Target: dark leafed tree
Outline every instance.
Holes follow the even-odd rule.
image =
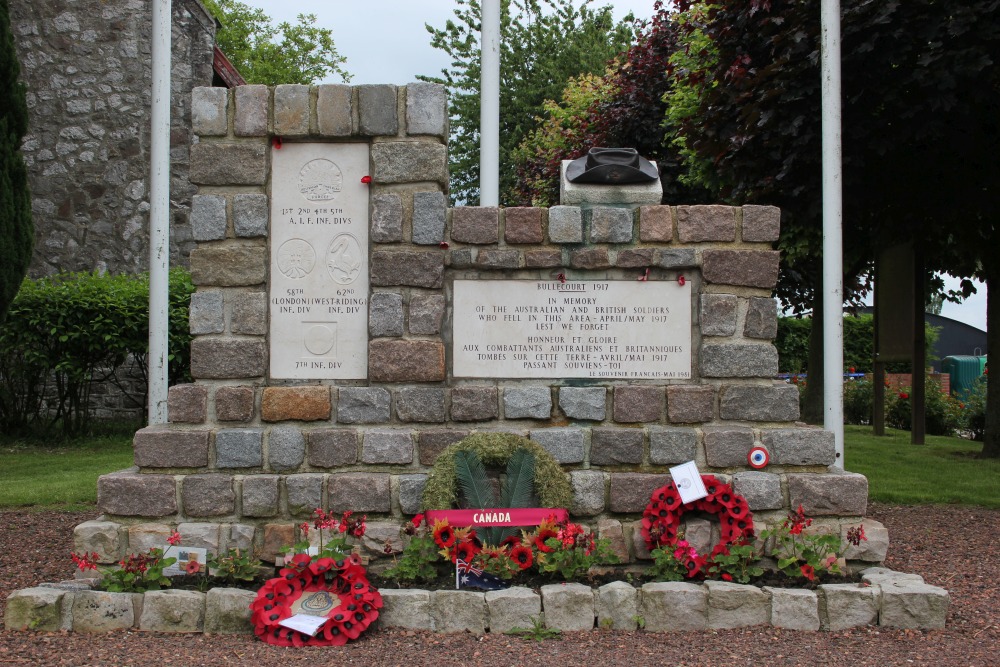
[[[0,0],[0,320],[4,317],[21,284],[30,261],[33,242],[33,228],[26,167],[20,152],[22,138],[27,131],[27,113],[24,85],[18,80],[20,71],[11,31],[8,0]]]
[[[504,0],[502,7],[501,27],[500,160],[500,198],[502,205],[514,201],[514,171],[510,162],[511,153],[528,133],[537,127],[545,100],[559,99],[570,78],[587,73],[603,73],[609,60],[627,48],[632,40],[632,16],[615,23],[609,6],[596,9],[589,8],[592,0]],[[452,137],[449,146],[451,165],[451,196],[454,201],[474,205],[479,199],[480,48],[481,10],[479,0],[458,0],[454,20],[449,20],[443,28],[427,26],[433,46],[446,52],[453,62],[439,77],[420,77],[427,80],[445,84],[449,88]]]
[[[996,219],[1000,186],[997,155],[1000,145],[996,54],[1000,52],[1000,2],[993,0],[952,3],[930,0],[885,1],[847,0],[842,3],[844,114],[843,122],[845,285],[848,296],[858,291],[876,248],[911,238],[927,260],[928,269],[995,280],[997,257]],[[669,132],[683,145],[694,175],[734,203],[771,203],[783,208],[781,248],[784,262],[777,294],[796,309],[820,313],[821,219],[819,20],[820,0],[741,0],[705,6],[681,0],[678,8],[692,19],[683,23],[684,41],[705,57],[693,66],[673,68],[674,85],[697,94],[684,113],[671,115]],[[818,391],[807,395],[807,418],[821,415],[821,318],[814,317],[808,385]],[[989,338],[997,339],[996,317]]]

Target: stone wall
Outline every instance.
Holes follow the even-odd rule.
[[[297,527],[317,507],[368,514],[370,530],[363,541],[373,556],[381,553],[386,539],[398,551],[402,519],[417,512],[429,468],[444,447],[475,431],[502,431],[528,435],[552,453],[572,480],[572,516],[597,528],[626,560],[647,557],[636,521],[654,489],[668,482],[669,466],[694,459],[702,471],[730,481],[749,502],[759,528],[779,521],[798,505],[817,520],[811,530],[841,532],[861,521],[866,511],[867,479],[836,469],[833,434],[798,424],[798,389],[772,379],[777,372],[776,307],[771,295],[778,273],[779,210],[771,207],[686,206],[507,208],[445,207],[447,105],[442,87],[422,83],[396,86],[285,86],[195,90],[191,179],[200,189],[194,198],[192,272],[198,288],[191,305],[193,383],[170,388],[168,425],[143,429],[135,435],[135,468],[100,478],[98,503],[107,520],[81,525],[76,546],[114,560],[122,550],[160,542],[176,526],[188,546],[255,546],[266,560],[295,539]],[[277,381],[268,377],[268,203],[271,147],[298,140],[333,142],[347,140],[371,143],[368,380]],[[451,300],[454,280],[512,279],[629,281],[645,289],[676,289],[681,276],[691,283],[692,378],[681,380],[527,380],[454,378],[451,368],[454,315]],[[850,559],[881,561],[888,543],[884,527],[865,520],[869,541],[847,553]],[[772,463],[762,472],[749,469],[746,456],[754,444],[768,447]],[[698,529],[712,542],[712,526],[706,523]]]
[[[10,0],[11,23],[27,93],[30,127],[22,148],[28,166],[36,234],[30,274],[36,276],[62,271],[138,272],[148,267],[148,199],[151,13],[149,0]],[[198,0],[174,0],[172,41],[171,220],[171,258],[176,263],[184,263],[193,243],[187,218],[194,189],[187,178],[190,138],[190,88],[211,84],[215,22]]]

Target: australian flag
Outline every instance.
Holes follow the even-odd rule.
[[[484,572],[484,570],[473,565],[461,559],[456,559],[456,589],[467,588],[473,588],[487,591],[504,589],[508,587],[506,583],[498,577]]]

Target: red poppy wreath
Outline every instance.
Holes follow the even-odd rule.
[[[293,558],[291,564],[279,571],[279,576],[266,582],[251,605],[251,621],[256,635],[267,643],[283,646],[318,646],[341,645],[360,636],[378,617],[382,602],[381,594],[368,582],[365,569],[356,555],[342,559],[322,558],[312,562],[310,556],[300,553]],[[281,621],[298,613],[324,616],[328,619],[313,636],[280,625]]]
[[[718,516],[721,538],[707,557],[698,555],[691,549],[684,555],[689,579],[702,576],[709,560],[716,555],[728,553],[727,545],[741,543],[754,536],[752,516],[746,499],[732,490],[731,486],[718,480],[713,475],[702,475],[702,480],[708,493],[707,497],[688,503],[682,503],[679,493],[673,481],[653,492],[649,503],[644,511],[642,521],[642,534],[648,549],[652,550],[660,546],[673,546],[677,544],[681,518],[688,511],[701,511]]]

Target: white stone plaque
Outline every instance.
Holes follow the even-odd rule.
[[[270,295],[270,375],[277,379],[363,379],[367,377],[369,272],[368,267],[369,191],[360,179],[369,173],[369,149],[367,144],[287,143],[272,150],[272,165]]]
[[[671,379],[691,377],[691,284],[668,281],[487,281],[455,280],[453,291],[453,367],[455,377],[545,378]]]

